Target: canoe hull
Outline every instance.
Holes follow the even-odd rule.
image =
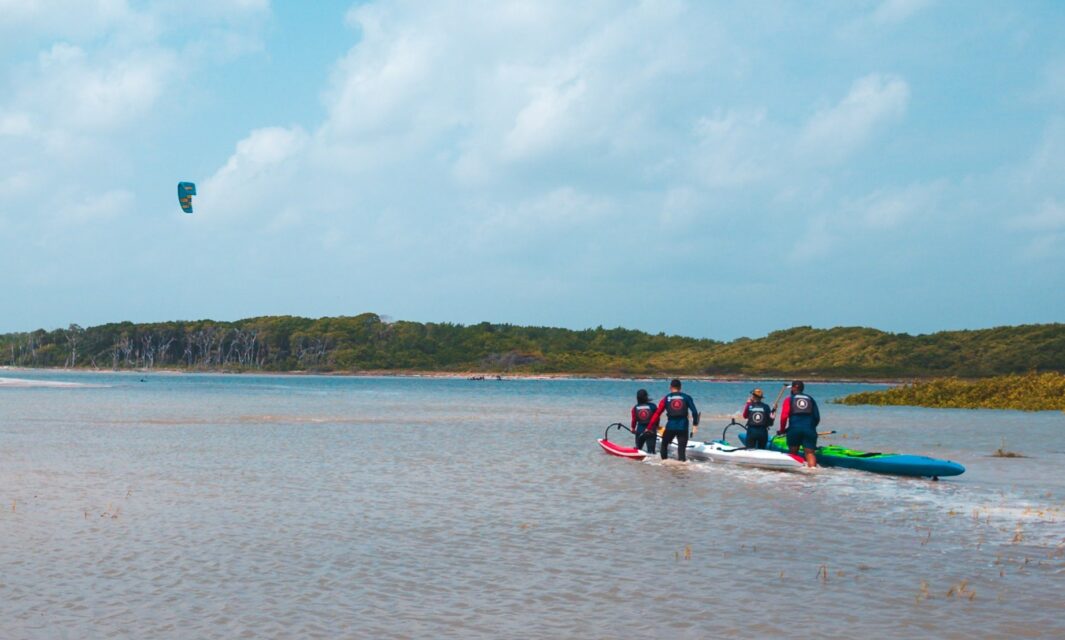
[[[695,460],[737,464],[759,468],[778,470],[798,470],[804,468],[804,460],[800,457],[776,451],[762,450],[750,450],[731,446],[727,442],[719,441],[706,442],[696,441],[689,441],[686,448],[686,457]],[[670,443],[670,452],[675,455],[677,448],[675,444]]]
[[[630,447],[623,446],[605,439],[598,439],[598,443],[606,453],[614,456],[636,460],[643,460],[647,454],[643,451]]]
[[[816,449],[818,466],[847,468],[881,474],[914,477],[929,477],[934,478],[960,475],[965,472],[964,466],[952,461],[916,455],[889,453],[866,452],[830,445]],[[786,439],[781,435],[772,439],[769,445],[772,450],[787,451]],[[745,434],[739,434],[742,440]]]

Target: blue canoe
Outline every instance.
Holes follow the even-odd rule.
[[[956,462],[924,456],[892,453],[866,452],[833,445],[817,447],[816,455],[818,464],[827,467],[839,467],[891,475],[934,478],[959,475],[965,472],[964,466]],[[785,436],[777,436],[770,441],[769,448],[780,451],[788,451]],[[745,442],[745,434],[741,433],[739,438]]]

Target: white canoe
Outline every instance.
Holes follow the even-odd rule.
[[[748,449],[733,446],[726,442],[720,440],[708,442],[688,440],[686,451],[686,458],[697,460],[731,463],[768,469],[785,470],[802,470],[806,463],[802,457],[786,453],[761,449]],[[675,455],[677,445],[670,443],[670,452]]]

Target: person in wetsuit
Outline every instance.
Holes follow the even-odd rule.
[[[756,388],[752,392],[743,410],[742,416],[746,419],[746,447],[753,449],[767,449],[769,428],[774,422],[771,408],[763,400],[762,389]]]
[[[656,451],[657,431],[647,428],[656,409],[655,405],[650,402],[646,389],[639,389],[636,396],[636,405],[632,407],[630,428],[635,435],[635,446],[638,450],[644,446],[648,454],[654,454]]]
[[[678,452],[678,459],[686,462],[686,450],[689,434],[689,411],[692,418],[692,435],[696,434],[699,421],[699,414],[692,398],[688,394],[681,392],[681,383],[679,379],[672,379],[670,385],[670,392],[660,402],[649,423],[651,429],[657,430],[660,417],[664,412],[668,418],[662,438],[660,455],[663,460],[668,458],[668,446],[676,438]]]
[[[785,434],[790,454],[797,455],[800,445],[803,449],[808,467],[816,467],[817,427],[820,421],[820,416],[817,404],[811,396],[804,393],[804,384],[801,380],[792,381],[790,397],[786,398],[781,406],[779,434]]]

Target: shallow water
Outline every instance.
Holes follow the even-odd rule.
[[[102,374],[6,371],[4,377],[35,381],[0,387],[0,638],[677,637],[784,636],[799,630],[822,637],[1065,637],[1065,476],[1064,413],[842,407],[826,400],[876,385],[812,384],[808,390],[821,401],[824,429],[838,429],[834,441],[856,448],[926,454],[962,462],[967,473],[937,483],[825,468],[816,474],[792,474],[703,463],[634,462],[606,456],[595,443],[608,422],[626,419],[637,386],[664,392],[663,381],[472,381],[442,379]],[[714,417],[740,408],[751,383],[686,384],[706,418],[701,436],[716,437],[726,420]],[[989,457],[1005,436],[1006,448],[1033,456],[1013,460]]]

